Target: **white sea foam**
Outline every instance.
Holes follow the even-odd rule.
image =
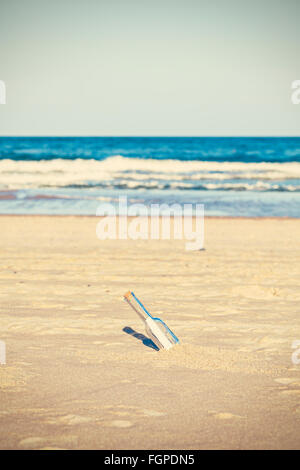
[[[18,161],[7,159],[0,161],[0,189],[18,189],[51,187],[56,188],[74,186],[95,187],[113,187],[134,189],[138,188],[179,189],[216,189],[259,190],[280,190],[293,191],[300,190],[299,183],[295,181],[295,184],[285,183],[286,180],[300,180],[300,163],[295,162],[287,163],[253,163],[164,160],[129,158],[114,156],[101,161],[80,159],[74,160],[59,159],[39,161]]]

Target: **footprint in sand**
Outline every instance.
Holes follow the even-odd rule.
[[[25,449],[34,449],[38,447],[39,448],[43,445],[45,444],[46,440],[45,438],[37,437],[31,437],[23,439],[19,442],[19,446]]]
[[[134,425],[133,424],[133,423],[129,421],[125,420],[114,420],[107,424],[112,427],[123,428],[128,428]]]
[[[131,415],[147,417],[160,417],[166,415],[164,412],[155,410],[147,409],[137,409],[139,408],[133,406],[129,407],[128,407],[120,405],[116,408],[119,408],[112,411],[114,415],[122,416]]]
[[[66,450],[66,449],[59,447],[43,447],[41,448],[37,449],[39,450]]]
[[[281,377],[283,378],[277,378],[276,377],[275,382],[282,384],[288,384],[286,385],[295,383],[298,379],[292,378],[285,378]]]
[[[160,412],[160,411],[144,409],[139,411],[145,416],[150,417],[158,417],[166,415],[166,413]]]
[[[284,395],[300,395],[300,389],[288,389],[290,390],[284,390],[280,392]]]
[[[117,416],[130,416],[131,414],[130,412],[126,411],[115,411],[113,414]]]
[[[212,416],[218,419],[224,420],[235,419],[241,419],[242,417],[242,416],[237,415],[227,412],[221,412],[219,413],[210,413]]]
[[[156,418],[161,417],[166,415],[166,413],[161,411],[150,409],[139,409],[138,407],[121,405],[115,406],[108,405],[108,406],[104,407],[112,414],[117,417],[130,417],[139,419],[140,418]],[[114,420],[106,423],[107,425],[117,427],[129,427],[134,425],[130,421],[124,420]]]
[[[71,414],[67,415],[61,416],[51,418],[46,421],[49,424],[57,424],[70,425],[74,425],[86,423],[93,421],[93,419],[89,417],[85,416],[82,416]]]
[[[286,340],[285,338],[266,336],[265,336],[261,338],[256,342],[261,346],[267,346],[275,344],[283,344],[287,341]]]
[[[274,379],[274,381],[280,384],[288,386],[286,387],[282,387],[281,390],[281,394],[286,395],[294,395],[296,396],[300,394],[300,390],[299,385],[300,387],[300,382],[299,377],[292,377],[286,378],[288,377],[281,377]]]

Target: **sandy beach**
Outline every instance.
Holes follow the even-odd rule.
[[[96,236],[97,217],[1,216],[0,249],[1,253],[0,284],[1,307],[0,340],[6,342],[6,365],[0,365],[0,449],[300,449],[300,366],[292,362],[292,342],[300,339],[299,303],[300,299],[300,219],[247,219],[205,218],[205,251],[185,251],[185,241],[163,240],[99,240]],[[156,351],[148,346],[142,322],[121,298],[129,289],[134,291],[151,311],[164,319],[182,342],[168,351]]]

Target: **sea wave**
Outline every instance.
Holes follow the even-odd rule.
[[[208,190],[271,191],[300,191],[300,163],[296,162],[275,163],[265,162],[256,163],[196,161],[162,160],[131,158],[116,155],[100,161],[92,159],[88,160],[82,159],[69,160],[61,159],[34,161],[18,161],[10,159],[0,160],[0,186],[2,190],[38,188],[94,188],[137,189]]]

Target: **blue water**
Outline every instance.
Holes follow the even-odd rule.
[[[262,138],[140,137],[78,137],[60,138],[38,137],[26,138],[0,137],[0,214],[81,214],[94,215],[99,205],[109,202],[118,207],[118,196],[127,196],[129,203],[138,202],[148,205],[152,203],[204,203],[206,215],[239,216],[281,216],[300,217],[300,138]]]
[[[300,162],[300,137],[277,138],[269,137],[129,137],[7,137],[0,137],[0,159],[27,160],[49,160],[58,158],[65,159],[90,159],[101,160],[116,155],[120,155],[130,158],[154,159],[163,160],[169,159],[185,161],[192,160],[200,161],[262,162]]]

